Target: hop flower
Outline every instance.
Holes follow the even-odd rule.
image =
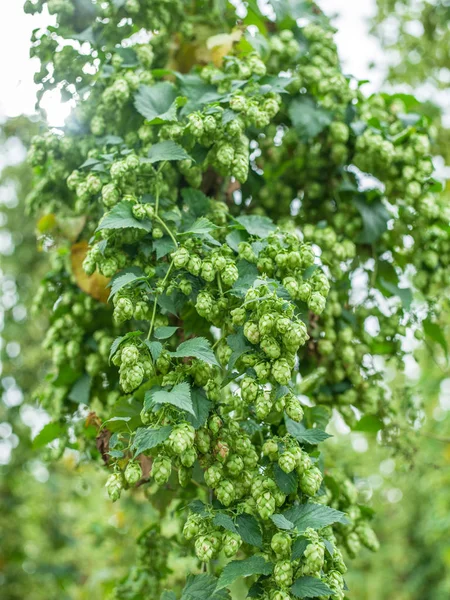
[[[195,542],[195,551],[198,558],[200,560],[203,562],[207,562],[212,559],[216,552],[212,543],[208,536],[202,535],[197,538]]]
[[[238,534],[231,532],[227,531],[223,537],[223,549],[226,557],[230,558],[236,554],[242,544],[242,539]]]
[[[117,501],[120,497],[123,486],[123,481],[121,473],[113,473],[108,479],[105,485],[107,491],[110,498],[113,502]]]
[[[310,543],[306,548],[302,560],[304,561],[303,572],[305,574],[313,574],[320,571],[324,563],[324,558],[325,546],[321,541],[316,543]]]
[[[257,324],[253,322],[249,321],[247,321],[244,326],[244,335],[252,344],[256,344],[259,343],[260,339],[260,333]]]
[[[261,348],[269,358],[274,359],[278,359],[281,353],[280,347],[275,338],[268,336],[264,336],[261,340],[260,344]]]
[[[243,400],[247,403],[253,402],[256,398],[258,394],[259,387],[255,380],[250,377],[245,377],[241,383],[241,392]]]
[[[173,263],[176,268],[180,269],[186,266],[189,262],[191,257],[190,256],[189,252],[186,248],[182,247],[180,247],[176,252],[172,254]]]
[[[221,480],[217,486],[215,492],[218,499],[224,506],[229,506],[233,502],[235,498],[235,494],[234,487],[231,481],[227,480]]]
[[[291,538],[288,533],[279,532],[274,534],[271,540],[271,547],[277,556],[277,558],[285,558],[290,555],[292,542]]]
[[[125,479],[129,485],[135,485],[142,477],[142,470],[140,465],[138,462],[130,461],[127,466],[124,473]]]
[[[277,383],[284,385],[288,384],[291,378],[291,369],[286,359],[280,358],[273,363],[272,370],[272,375]]]
[[[271,493],[268,491],[262,494],[257,498],[256,503],[257,509],[260,516],[264,521],[274,514],[276,508],[276,504],[275,499]]]
[[[316,467],[311,467],[302,474],[299,481],[301,490],[306,494],[310,496],[315,496],[321,485],[322,481],[322,474],[320,470]]]
[[[223,466],[219,463],[215,463],[208,468],[205,472],[204,477],[206,484],[213,489],[217,487],[217,486],[223,478]]]
[[[159,455],[154,461],[152,467],[151,474],[155,480],[158,485],[163,485],[169,480],[171,472],[171,462],[169,458],[165,456]]]
[[[302,421],[304,414],[303,408],[298,399],[294,396],[290,396],[287,400],[285,406],[285,410],[287,415],[293,420],[298,423]]]
[[[293,571],[292,564],[290,560],[283,560],[276,563],[274,567],[274,578],[277,584],[284,587],[288,587],[292,585],[293,579]]]
[[[365,522],[358,525],[355,530],[362,544],[372,551],[375,552],[379,550],[379,542],[377,537],[375,533],[371,527]]]
[[[326,305],[326,298],[318,292],[313,292],[310,297],[308,301],[308,308],[313,312],[319,316],[324,310]]]
[[[282,453],[278,459],[278,463],[281,469],[286,473],[291,473],[295,468],[297,463],[297,459],[296,455],[292,452],[288,450]]]

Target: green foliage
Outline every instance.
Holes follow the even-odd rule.
[[[329,23],[314,2],[274,2],[275,20],[269,22],[253,1],[242,19],[243,30],[251,23],[260,30],[254,45],[243,35],[232,3],[131,0],[84,4],[48,1],[26,6],[32,12],[46,6],[56,17],[56,27],[33,38],[32,55],[41,59],[41,93],[56,85],[69,94],[76,90],[77,107],[62,136],[49,133],[33,139],[28,157],[35,171],[35,185],[26,203],[35,214],[79,221],[77,232],[49,228],[46,243],[52,264],[36,301],[51,317],[44,344],[52,353],[52,364],[39,398],[54,420],[68,425],[85,457],[102,458],[110,472],[106,487],[113,502],[139,483],[162,518],[171,510],[172,531],[155,525],[143,532],[137,566],[115,589],[115,599],[154,597],[191,599],[227,598],[238,577],[250,578],[243,585],[252,597],[274,600],[317,596],[343,598],[345,594],[343,550],[350,558],[358,556],[363,545],[374,551],[379,546],[367,510],[361,510],[352,477],[329,467],[340,458],[328,455],[325,430],[333,408],[352,430],[374,425],[395,446],[407,424],[397,399],[405,390],[386,390],[379,358],[396,359],[400,367],[408,353],[402,341],[414,329],[436,339],[434,292],[448,284],[448,211],[435,195],[426,121],[396,111],[396,98],[376,94],[368,99],[342,72]],[[171,576],[168,559],[190,556],[192,576]],[[421,292],[425,304],[420,318],[411,312],[413,292]],[[139,30],[154,32],[147,43],[132,41]],[[91,52],[80,54],[71,41],[85,39]],[[367,284],[357,300],[354,281],[362,274]],[[86,408],[92,426],[81,428],[79,413]],[[375,181],[374,190],[360,185],[364,172]],[[379,324],[379,334],[370,333],[370,318]],[[387,309],[378,302],[381,294],[391,300]],[[426,245],[431,229],[437,245]],[[70,443],[67,435],[59,440],[62,449]],[[60,48],[55,37],[69,42]]]

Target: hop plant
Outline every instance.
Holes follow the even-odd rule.
[[[170,504],[171,534],[181,548],[169,550],[210,562],[222,549],[226,558],[264,555],[270,575],[256,574],[255,588],[263,599],[289,600],[294,578],[309,575],[320,578],[338,599],[343,597],[344,549],[350,557],[379,545],[375,534],[357,503],[357,492],[350,477],[329,472],[330,459],[319,444],[312,454],[310,441],[319,439],[333,410],[353,429],[364,415],[373,415],[382,426],[382,434],[398,443],[404,411],[394,389],[387,392],[377,356],[403,361],[407,352],[401,338],[422,327],[406,307],[404,281],[422,291],[427,332],[438,326],[440,303],[450,282],[449,210],[435,194],[426,122],[387,95],[367,96],[342,72],[331,27],[315,2],[304,3],[304,19],[292,18],[274,2],[269,26],[238,42],[247,21],[229,2],[224,10],[170,0],[91,3],[95,10],[85,23],[77,2],[41,0],[26,5],[34,13],[46,5],[57,23],[45,34],[33,34],[32,55],[42,62],[37,78],[45,90],[62,89],[78,104],[63,133],[45,133],[31,140],[29,156],[36,180],[26,205],[37,214],[55,214],[56,228],[48,232],[49,271],[35,305],[49,314],[50,326],[44,344],[52,353],[52,367],[41,395],[45,409],[72,431],[85,457],[98,455],[91,425],[97,428],[99,448],[109,439],[108,463],[113,471],[105,485],[113,502],[139,481],[154,509],[165,515]],[[306,504],[312,497],[317,511],[335,508],[348,514],[349,522],[304,532],[308,543],[301,558],[291,559],[295,530],[279,531],[280,517]],[[131,578],[137,587],[151,573],[151,591],[135,590],[133,597],[160,597],[169,570],[145,564]],[[358,269],[365,274],[367,298],[355,303],[353,291]],[[135,31],[152,31],[151,40],[125,48]],[[377,189],[367,190],[360,185],[359,170],[381,182]],[[90,53],[78,49],[80,32],[92,29]],[[91,422],[81,428],[81,404],[89,406]],[[380,334],[368,335],[367,318],[378,320]],[[390,315],[374,300],[381,295],[389,297]],[[210,577],[220,576],[221,561],[210,563]],[[268,17],[253,6],[254,22],[263,24]],[[333,556],[324,552],[326,539],[334,546]],[[161,78],[168,68],[182,77]],[[325,463],[327,477],[314,465]]]

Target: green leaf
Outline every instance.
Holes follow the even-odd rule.
[[[152,124],[160,124],[177,120],[177,109],[185,103],[186,99],[180,96],[177,97],[177,91],[174,85],[166,81],[157,83],[152,86],[145,85],[141,85],[135,97],[134,104],[139,113],[147,119]]]
[[[310,542],[307,538],[301,537],[300,537],[295,540],[293,544],[292,549],[291,559],[293,560],[297,560],[301,558]]]
[[[232,353],[229,360],[228,365],[228,369],[232,371],[237,360],[244,354],[252,351],[252,347],[248,343],[243,333],[243,329],[244,328],[240,327],[235,334],[231,334],[226,338],[228,346],[232,349]]]
[[[136,456],[163,443],[169,436],[172,430],[171,424],[158,429],[144,428],[138,428],[131,447],[135,451],[133,456]]]
[[[397,296],[399,297],[402,303],[403,307],[408,311],[411,306],[413,295],[412,290],[408,288],[400,288],[395,284],[388,281],[381,277],[376,280],[380,283],[381,291],[386,297]]]
[[[153,240],[153,247],[156,253],[156,256],[158,260],[164,256],[177,249],[173,241],[168,235],[159,239]]]
[[[211,407],[212,403],[207,398],[203,390],[198,388],[193,388],[191,391],[191,397],[193,410],[195,414],[191,415],[192,414],[187,415],[187,419],[192,425],[195,429],[199,429],[201,427],[206,423]]]
[[[354,198],[353,201],[361,216],[363,221],[363,231],[359,240],[362,243],[371,244],[377,241],[387,229],[387,224],[391,217],[391,216],[387,209],[380,199],[369,203],[359,198]]]
[[[270,517],[273,522],[279,529],[286,530],[291,530],[295,528],[295,525],[284,516],[285,515],[279,514],[275,514]]]
[[[296,580],[291,589],[292,593],[299,598],[313,598],[324,595],[328,596],[333,594],[333,591],[324,583],[319,579],[309,576],[305,576]]]
[[[217,578],[205,573],[200,575],[188,575],[186,586],[183,590],[181,600],[229,600],[230,598],[229,593],[225,590],[220,591],[216,589],[218,581]]]
[[[112,288],[108,299],[110,299],[120,290],[129,284],[133,282],[137,282],[145,280],[146,276],[144,272],[138,267],[130,267],[123,270],[116,274],[108,285]]]
[[[228,515],[224,513],[217,513],[213,519],[213,524],[216,526],[220,526],[229,531],[234,533],[238,533],[237,528],[232,518]]]
[[[443,332],[441,328],[438,324],[431,321],[429,317],[422,322],[423,329],[426,336],[434,342],[438,343],[442,348],[446,357],[448,357],[448,346],[447,341]]]
[[[163,591],[160,597],[160,600],[177,600],[177,597],[175,593],[174,592],[165,590],[166,591]]]
[[[112,358],[115,355],[119,348],[121,344],[130,339],[141,336],[142,332],[138,330],[135,331],[131,332],[130,332],[123,336],[117,337],[112,344],[110,349],[109,360],[110,362]]]
[[[208,212],[210,207],[210,200],[202,191],[191,188],[184,188],[181,193],[185,203],[188,207],[190,212],[194,217],[198,218]]]
[[[238,530],[239,534],[245,543],[258,547],[262,547],[262,537],[260,525],[254,516],[245,513],[237,516],[236,523]]]
[[[161,354],[163,347],[161,343],[155,341],[151,342],[147,340],[146,339],[145,343],[149,350],[151,354],[153,361],[156,362]]]
[[[89,405],[90,392],[92,381],[91,376],[85,374],[77,380],[71,389],[68,398],[74,402],[80,404]]]
[[[384,425],[382,421],[377,417],[373,415],[364,415],[358,422],[353,429],[355,431],[375,433],[382,429],[383,429]]]
[[[227,564],[223,570],[218,582],[216,590],[219,590],[225,588],[231,584],[237,579],[241,577],[246,577],[258,574],[268,575],[272,572],[273,568],[272,564],[268,562],[261,556],[252,556],[243,560],[234,560]]]
[[[150,390],[145,393],[145,406],[146,410],[153,406],[163,404],[170,404],[195,416],[191,398],[190,386],[187,382],[183,382],[176,385],[169,391],[164,389],[158,390]]]
[[[170,338],[179,328],[180,327],[168,326],[160,326],[162,327],[157,327],[154,332],[154,335],[157,339],[162,340]]]
[[[288,113],[293,125],[303,140],[307,141],[315,137],[331,124],[333,119],[331,113],[317,106],[311,98],[301,97],[293,100],[289,106]]]
[[[148,219],[139,220],[134,217],[132,211],[132,203],[127,201],[122,201],[112,208],[112,210],[105,214],[97,228],[97,231],[108,229],[119,229],[132,228],[141,229],[148,232],[152,231],[152,222]]]
[[[281,469],[278,464],[275,464],[274,469],[274,477],[277,485],[281,491],[285,494],[289,494],[293,493],[297,490],[298,484],[298,479],[295,471],[288,474]]]
[[[118,431],[130,430],[134,431],[142,424],[140,416],[140,413],[142,409],[142,403],[133,397],[121,397],[114,405],[111,411],[107,429],[113,432]],[[127,427],[124,427],[124,423],[127,423]]]
[[[220,366],[211,348],[209,341],[202,337],[198,337],[186,341],[179,345],[176,351],[172,352],[169,352],[170,356],[179,358],[188,357],[193,357],[213,366]]]
[[[236,219],[237,222],[244,227],[245,230],[251,235],[263,238],[265,238],[272,232],[277,228],[269,218],[265,216],[253,215],[244,215],[237,218]]]
[[[38,449],[43,447],[52,441],[58,438],[66,432],[65,428],[60,423],[56,422],[50,422],[45,425],[33,439],[32,444],[33,449]]]
[[[153,145],[148,152],[148,158],[141,159],[142,162],[153,163],[161,161],[176,161],[189,159],[192,160],[183,147],[171,140],[167,140]]]
[[[336,522],[344,524],[348,524],[348,520],[343,512],[334,509],[320,504],[310,503],[295,505],[283,514],[288,520],[293,522],[299,532],[303,532],[309,527],[316,529],[320,529]]]
[[[302,424],[294,421],[285,415],[286,428],[289,434],[291,435],[300,442],[315,445],[333,436],[328,434],[324,431],[316,428],[308,429]]]
[[[200,217],[194,224],[190,226],[188,230],[178,234],[178,235],[199,234],[204,234],[214,230],[219,227],[213,223],[205,217]]]
[[[246,231],[239,229],[233,229],[226,237],[226,241],[229,246],[236,252],[238,252],[239,243],[244,241],[248,241],[248,234]]]

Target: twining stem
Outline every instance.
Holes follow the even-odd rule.
[[[153,329],[154,324],[156,315],[157,302],[159,297],[158,293],[157,295],[155,295],[151,321],[149,331],[146,339],[149,340],[151,336]],[[161,284],[161,287],[165,287],[164,286],[169,276],[172,269],[174,263],[172,261],[169,266],[168,270]]]
[[[174,243],[176,247],[178,247],[178,243],[175,237],[171,231],[160,217],[156,215],[155,218],[158,222],[164,228],[171,238]]]

